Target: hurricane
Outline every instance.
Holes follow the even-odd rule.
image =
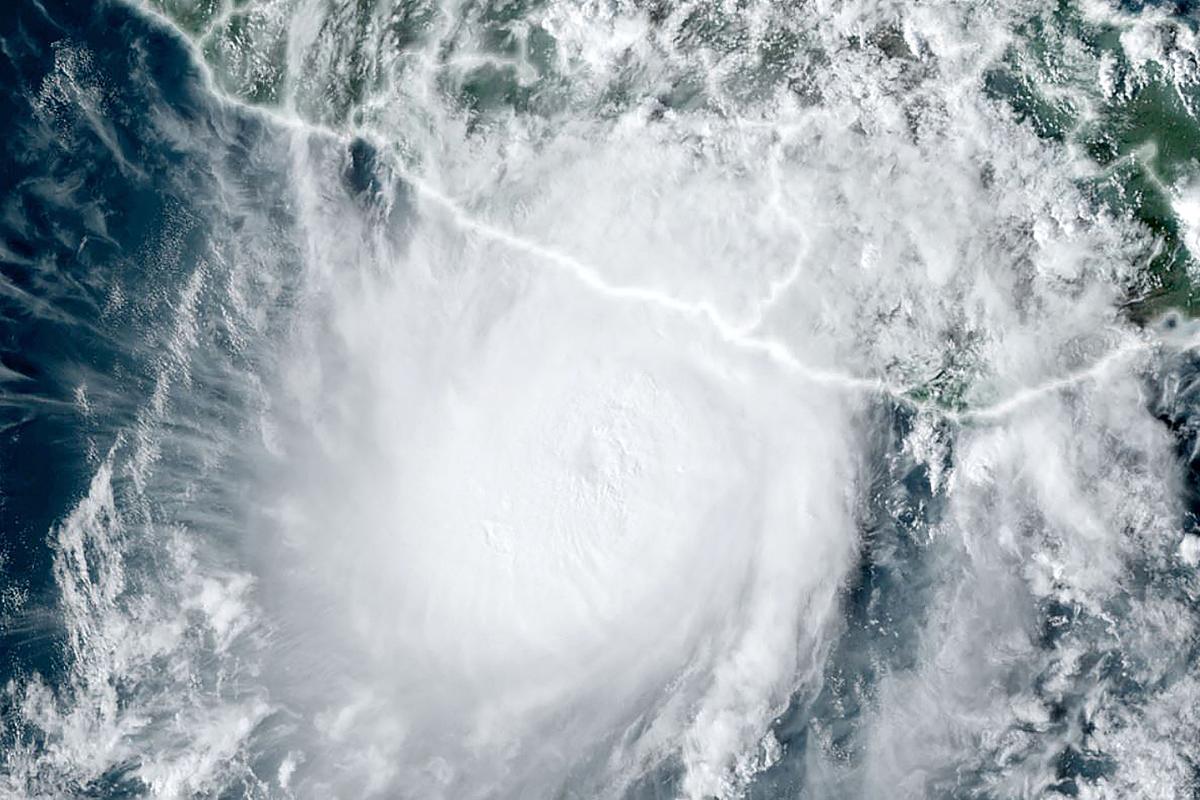
[[[1187,798],[1200,795],[1200,281],[1200,6],[1186,0],[15,0],[0,18],[0,776],[0,798],[395,798],[399,800],[726,800]]]

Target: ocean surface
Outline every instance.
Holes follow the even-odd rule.
[[[11,0],[0,24],[0,798],[803,799],[1200,798],[1200,182],[1200,3],[1119,0]]]

